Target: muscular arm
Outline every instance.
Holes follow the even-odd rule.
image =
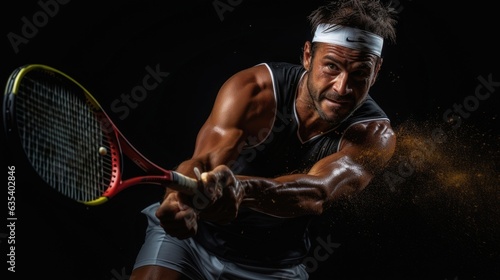
[[[335,200],[361,192],[369,183],[373,176],[383,168],[394,152],[395,144],[395,136],[388,122],[384,121],[378,121],[362,124],[358,124],[352,127],[345,133],[341,149],[336,153],[324,158],[314,165],[307,174],[293,174],[272,179],[237,176],[245,190],[245,198],[241,204],[271,215],[283,217],[291,217],[312,214],[320,214],[330,206]]]
[[[218,166],[224,166],[237,157],[248,135],[254,135],[256,127],[265,127],[272,118],[273,109],[275,105],[270,75],[265,66],[256,66],[237,73],[227,80],[221,88],[217,96],[211,113],[197,135],[195,149],[191,158],[181,163],[176,169],[180,173],[196,178],[194,168],[198,168],[202,172],[210,172],[216,170]],[[200,191],[194,195],[187,195],[174,190],[174,186],[167,186],[163,201],[155,213],[165,231],[171,235],[181,239],[193,236],[197,232],[198,218],[211,219],[216,222],[225,223],[230,221],[236,217],[244,193],[237,183],[236,187],[224,188],[222,198],[218,192],[207,193],[210,188],[205,184],[200,184]],[[210,205],[210,210],[198,211],[198,209],[205,208]],[[199,198],[204,196],[209,197],[200,201]],[[251,123],[256,126],[248,127]]]
[[[243,147],[248,136],[258,134],[258,129],[265,127],[270,127],[274,112],[275,103],[270,75],[266,67],[262,65],[246,69],[234,75],[226,81],[219,91],[210,115],[198,133],[193,155],[190,159],[183,162],[177,167],[177,171],[189,176],[195,177],[193,170],[195,166],[201,171],[209,171],[220,165],[226,165],[237,157]],[[168,189],[167,194],[175,191]]]

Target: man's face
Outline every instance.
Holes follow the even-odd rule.
[[[339,123],[347,117],[366,97],[370,88],[374,82],[380,65],[378,57],[374,55],[335,45],[323,43],[315,43],[319,44],[307,63],[306,69],[310,70],[307,81],[307,87],[310,96],[318,113],[322,119],[335,125]]]

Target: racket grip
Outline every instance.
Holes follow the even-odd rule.
[[[198,182],[197,180],[184,175],[174,171],[172,171],[172,180],[177,183],[181,186],[186,187],[183,189],[177,191],[179,191],[191,195],[195,193],[198,187]]]

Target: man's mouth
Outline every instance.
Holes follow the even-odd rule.
[[[350,104],[350,100],[342,99],[331,98],[325,97],[325,100],[329,101],[328,102],[337,104],[342,105],[346,105]]]

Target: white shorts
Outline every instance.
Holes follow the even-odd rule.
[[[158,202],[141,211],[148,217],[148,227],[146,232],[145,241],[137,257],[134,265],[134,269],[146,265],[157,265],[178,271],[193,280],[253,280],[257,279],[262,280],[305,280],[309,278],[307,273],[306,268],[303,264],[287,268],[266,268],[246,265],[223,260],[206,251],[202,246],[198,244],[191,238],[180,240],[165,233],[164,229],[160,225],[159,221],[155,215],[156,210],[159,206]]]

